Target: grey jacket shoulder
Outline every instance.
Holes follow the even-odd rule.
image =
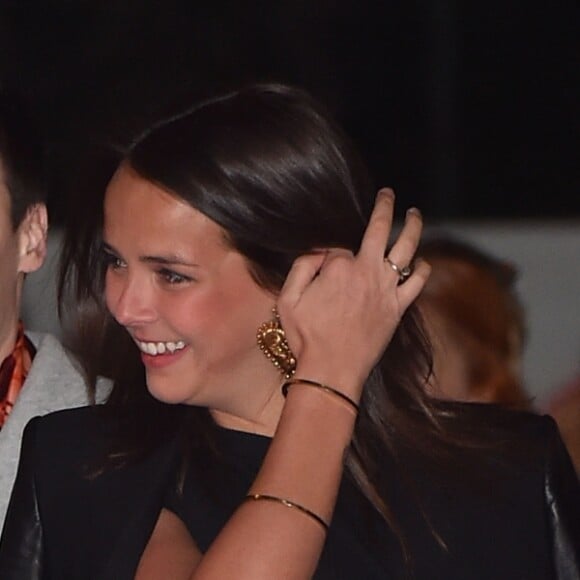
[[[6,510],[17,469],[22,435],[25,426],[32,417],[42,415],[58,410],[86,405],[91,402],[86,384],[77,362],[63,347],[55,337],[49,334],[26,333],[36,347],[37,352],[23,388],[6,423],[0,432],[0,527],[4,519]],[[97,384],[97,402],[102,402],[106,397],[110,389],[110,383],[104,379]]]

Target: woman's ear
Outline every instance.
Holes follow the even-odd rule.
[[[17,230],[19,253],[18,272],[26,274],[35,271],[41,267],[46,256],[47,248],[47,242],[48,220],[46,204],[38,203],[29,207]]]

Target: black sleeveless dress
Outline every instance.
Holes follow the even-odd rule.
[[[516,580],[578,580],[580,576],[580,486],[553,419],[483,406],[465,408],[498,445],[466,450],[469,462],[454,453],[450,472],[436,468],[424,456],[398,446],[396,460],[386,454],[376,473],[376,483],[386,497],[399,529],[396,535],[345,475],[333,519],[315,579]],[[160,442],[149,454],[118,469],[109,469],[96,477],[88,477],[84,467],[103,455],[103,444],[116,429],[116,422],[107,419],[97,407],[88,407],[54,413],[31,420],[24,431],[19,469],[0,541],[0,579],[5,580],[111,580],[132,579],[163,505],[173,510],[183,519],[201,550],[206,550],[246,493],[268,448],[269,438],[220,429],[217,438],[217,457],[192,456],[181,496],[174,491],[183,456],[182,439],[175,436]],[[399,538],[403,538],[411,562],[406,566]]]
[[[554,577],[546,536],[537,532],[544,526],[531,515],[543,511],[535,504],[527,520],[522,505],[534,499],[525,492],[525,482],[514,479],[514,489],[483,489],[478,492],[466,492],[463,485],[447,486],[444,477],[426,473],[424,465],[410,458],[406,466],[409,477],[398,477],[399,468],[391,458],[385,457],[382,474],[399,533],[395,534],[348,478],[343,478],[337,504],[325,546],[314,578],[318,580],[363,579],[478,579],[543,580]],[[219,459],[211,464],[192,466],[185,479],[182,496],[172,491],[166,498],[165,506],[182,518],[201,551],[206,551],[227,520],[242,501],[257,473],[270,442],[267,437],[223,429],[219,429],[218,444]],[[204,478],[195,476],[203,470]]]

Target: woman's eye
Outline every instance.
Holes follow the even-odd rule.
[[[124,267],[125,265],[124,261],[117,256],[107,251],[102,251],[102,261],[104,265],[107,269],[111,269],[116,270]]]
[[[187,282],[191,280],[189,277],[179,274],[170,270],[163,269],[159,271],[159,274],[166,283],[173,285],[182,283]]]

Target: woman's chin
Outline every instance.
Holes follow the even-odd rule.
[[[160,402],[173,405],[182,404],[195,404],[192,400],[192,394],[190,391],[186,392],[180,389],[176,389],[175,385],[171,386],[167,385],[159,384],[159,381],[147,380],[147,387],[149,392],[154,398]]]

